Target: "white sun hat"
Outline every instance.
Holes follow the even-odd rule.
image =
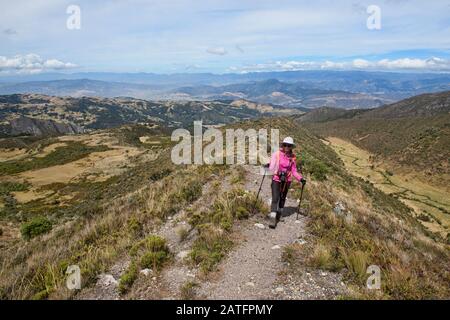
[[[283,140],[282,144],[289,144],[293,146],[295,146],[294,142],[292,137],[287,137]]]

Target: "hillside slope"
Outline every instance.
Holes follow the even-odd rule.
[[[351,110],[334,108],[330,107],[321,107],[310,111],[304,114],[296,120],[301,123],[318,123],[336,120],[341,119],[349,119],[361,114],[368,112],[370,110],[362,109],[353,109]]]
[[[419,95],[391,104],[380,107],[369,111],[364,114],[360,117],[364,119],[379,118],[387,119],[394,118],[426,117],[446,114],[450,114],[450,91]]]
[[[5,177],[10,183],[2,185],[3,208],[1,212],[1,252],[0,293],[2,299],[23,298],[107,298],[140,299],[209,297],[226,298],[230,292],[220,293],[221,285],[245,288],[246,292],[257,292],[263,280],[269,281],[262,297],[273,299],[363,297],[405,299],[450,298],[450,263],[448,247],[444,240],[429,233],[411,216],[410,209],[396,199],[377,190],[369,183],[348,174],[335,152],[290,118],[273,118],[240,122],[226,127],[231,128],[279,128],[281,136],[292,135],[298,144],[299,164],[308,180],[302,206],[308,214],[297,223],[292,214],[276,230],[260,229],[262,240],[272,238],[277,241],[266,258],[275,263],[280,272],[274,275],[263,255],[257,253],[245,263],[252,271],[234,282],[233,272],[242,261],[234,252],[268,249],[256,237],[255,223],[265,223],[268,182],[254,213],[252,208],[258,180],[251,167],[217,165],[205,166],[175,166],[170,160],[171,143],[163,133],[137,127],[127,127],[113,131],[108,130],[81,136],[60,137],[56,140],[42,141],[37,151],[19,153],[17,149],[4,151],[9,160],[1,163],[12,170]],[[69,166],[75,161],[83,161],[82,172],[73,179],[54,182],[38,179],[36,170],[50,170],[55,166]],[[72,291],[65,287],[66,267],[72,263],[81,267],[82,291]],[[381,270],[381,290],[366,290],[366,267],[377,264]],[[52,198],[44,197],[28,202],[18,201],[17,195],[28,188],[34,189],[35,184],[40,184],[39,192],[53,189]],[[99,155],[113,152],[128,155],[112,165],[98,160]],[[295,213],[295,200],[299,195],[299,186],[294,184],[291,192],[288,213]],[[71,157],[61,157],[68,150]],[[20,177],[34,177],[27,182]]]
[[[333,136],[343,138],[364,149],[374,154],[378,161],[388,161],[435,177],[439,181],[439,176],[444,175],[440,183],[445,184],[446,175],[450,174],[448,160],[450,156],[450,91],[440,93],[421,95],[392,104],[360,113],[334,111],[332,116],[325,117],[321,115],[306,115],[299,118],[302,123],[315,133],[323,137]]]

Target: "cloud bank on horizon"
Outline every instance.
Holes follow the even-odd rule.
[[[0,16],[0,75],[54,71],[65,72],[69,70],[88,71],[141,72],[174,73],[179,72],[245,72],[311,70],[433,71],[450,72],[450,3],[446,0],[425,1],[417,0],[350,0],[346,1],[318,0],[313,3],[303,0],[268,1],[264,0],[222,0],[202,1],[164,0],[146,1],[142,0],[112,1],[62,0],[17,0],[13,2],[2,1]],[[71,29],[66,26],[71,15],[66,10],[71,5],[79,6],[80,29]],[[380,28],[369,29],[367,23],[371,15],[367,8],[375,4],[380,10]]]

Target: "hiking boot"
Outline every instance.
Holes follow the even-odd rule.
[[[271,212],[268,217],[269,217],[269,227],[271,228],[275,228],[277,224],[278,220],[277,217],[277,213],[275,212]]]
[[[284,209],[279,209],[279,211],[278,211],[276,216],[277,218],[277,222],[284,222],[284,218],[282,216],[282,210]]]

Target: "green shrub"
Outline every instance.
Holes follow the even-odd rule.
[[[309,168],[308,170],[311,174],[312,177],[320,181],[326,180],[327,178],[327,173],[328,175],[330,171],[328,167],[328,166],[321,161],[318,160],[311,163]]]
[[[164,251],[157,251],[155,252],[148,252],[144,254],[141,258],[140,265],[141,263],[141,267],[146,268],[151,268],[154,270],[161,270],[165,261],[168,259],[168,252]]]
[[[52,223],[45,217],[37,217],[26,223],[22,224],[21,228],[21,232],[22,236],[25,240],[29,240],[34,237],[48,232],[52,229]]]
[[[141,222],[135,217],[131,217],[128,221],[128,230],[135,236],[141,236],[143,232],[143,227]]]
[[[198,181],[191,181],[187,186],[183,187],[180,193],[180,199],[190,203],[197,199],[201,196],[202,192],[202,184]]]
[[[236,209],[236,210],[235,214],[237,218],[241,220],[241,219],[245,219],[249,217],[250,212],[249,211],[246,207],[240,206]]]
[[[232,242],[229,240],[224,232],[210,224],[207,224],[199,226],[199,236],[194,243],[190,255],[192,262],[199,265],[201,270],[205,273],[212,271],[225,255],[227,251],[231,248]]]
[[[322,161],[313,157],[306,153],[303,157],[303,163],[305,170],[305,172],[309,173],[313,178],[319,181],[323,181],[327,179],[327,175],[331,172],[329,166]]]
[[[168,250],[165,239],[159,236],[153,235],[151,235],[145,239],[146,243],[146,248],[152,252],[164,251],[168,251]]]
[[[35,294],[31,297],[31,300],[43,300],[47,299],[47,298],[49,294],[48,290],[44,289],[46,290],[43,290]]]
[[[188,219],[188,223],[192,226],[195,227],[203,223],[204,219],[207,214],[208,213],[202,212],[195,212],[191,214]]]
[[[170,252],[168,247],[164,238],[156,235],[151,235],[146,238],[138,242],[132,246],[129,252],[132,257],[134,257],[134,261],[139,261],[138,265],[143,268],[151,268],[155,270],[161,270],[164,264],[170,257]]]
[[[182,285],[180,289],[181,298],[184,300],[190,300],[194,299],[195,295],[195,289],[200,285],[195,282],[191,281],[188,281]]]
[[[5,182],[1,182],[0,185],[0,195],[3,194],[7,194],[10,192],[22,191],[26,191],[28,190],[30,185],[27,183],[20,183],[7,181]]]
[[[135,263],[131,263],[131,264],[127,270],[121,277],[119,281],[119,285],[118,288],[120,293],[123,294],[127,292],[131,287],[137,278],[138,276],[138,268],[136,264]]]

